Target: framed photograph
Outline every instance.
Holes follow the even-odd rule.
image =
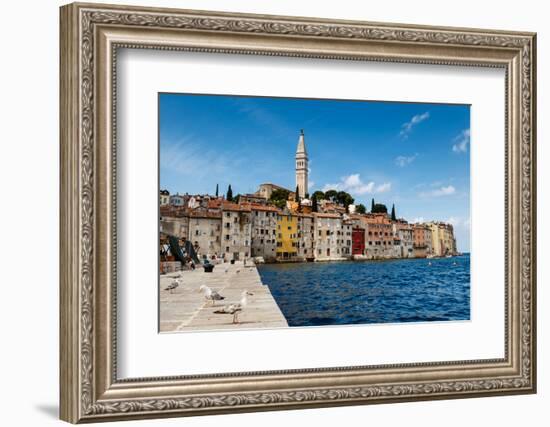
[[[536,392],[536,331],[535,34],[528,33],[88,4],[73,4],[61,7],[61,314],[61,419],[74,423],[100,421],[529,393]]]

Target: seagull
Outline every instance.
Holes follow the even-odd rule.
[[[201,285],[198,291],[202,291],[204,293],[205,299],[210,300],[212,304],[214,306],[214,302],[219,300],[223,300],[226,298],[222,296],[218,293],[218,292],[205,285]]]
[[[240,269],[237,269],[236,272],[236,274],[239,274],[240,273]]]
[[[171,294],[173,290],[175,290],[180,284],[180,280],[178,279],[174,279],[165,289],[165,290],[170,292]]]
[[[249,271],[253,271],[253,268],[250,268]]]
[[[428,261],[428,266],[431,266],[432,265],[431,260],[429,263]]]
[[[248,304],[248,296],[252,296],[254,294],[246,290],[241,293],[241,299],[239,303],[234,303],[227,305],[222,308],[213,312],[216,314],[233,314],[233,319],[232,324],[239,324],[238,317],[239,313],[245,309]]]
[[[227,266],[224,271],[226,273],[228,273],[229,268]]]

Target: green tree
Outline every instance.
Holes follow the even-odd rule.
[[[215,196],[218,197],[219,193],[219,186],[220,185],[216,184]]]
[[[232,201],[233,199],[233,192],[231,186],[231,184],[229,184],[228,189],[226,195],[226,200],[228,201]]]
[[[383,204],[375,203],[374,206],[371,211],[373,213],[386,213],[386,215],[388,211],[386,206]]]
[[[371,204],[371,213],[374,213],[375,202],[373,197],[372,199]]]
[[[354,198],[348,193],[344,191],[339,191],[336,196],[336,201],[341,205],[345,206],[346,208],[351,204],[353,204],[354,200]]]
[[[298,202],[300,200],[299,189],[298,185],[296,185],[295,196],[295,201]]]
[[[312,200],[312,211],[314,212],[318,212],[318,202],[316,197],[313,197]]]
[[[392,221],[396,221],[395,205],[393,203],[391,213],[391,219]]]
[[[273,204],[281,209],[285,207],[290,193],[288,190],[282,189],[275,189],[272,193],[269,200]]]
[[[356,206],[356,212],[360,214],[365,214],[366,212],[366,207],[362,204],[360,204]]]
[[[325,198],[325,193],[321,191],[317,190],[319,191],[315,191],[312,196],[312,199],[320,200],[324,200]]]
[[[328,200],[333,202],[337,201],[337,196],[338,192],[335,190],[329,190],[325,192],[325,200]]]

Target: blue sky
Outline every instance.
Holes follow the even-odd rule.
[[[255,192],[260,183],[271,182],[291,189],[295,188],[294,158],[300,129],[304,129],[310,169],[309,183],[310,192],[332,188],[349,192],[360,203],[370,206],[371,198],[390,207],[395,202],[397,215],[411,221],[442,220],[452,222],[455,226],[459,251],[469,251],[470,207],[470,107],[465,105],[297,99],[174,94],[159,94],[160,187],[173,193],[214,194],[217,183],[222,194],[230,183],[234,194]]]

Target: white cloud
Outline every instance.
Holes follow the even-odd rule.
[[[403,139],[407,139],[412,130],[414,126],[428,119],[430,116],[429,112],[423,112],[425,113],[415,115],[407,122],[402,124],[400,134],[399,134]]]
[[[438,188],[431,191],[425,192],[420,193],[420,196],[425,197],[437,197],[446,196],[450,195],[455,194],[456,190],[454,186],[450,185],[448,186],[442,186]]]
[[[455,143],[452,148],[453,152],[458,153],[462,153],[467,151],[468,150],[468,146],[470,142],[470,129],[464,129],[460,134],[453,139]]]
[[[391,183],[387,182],[378,185],[372,181],[365,183],[360,179],[360,174],[352,174],[348,176],[342,177],[340,182],[332,184],[327,184],[323,187],[322,191],[334,190],[339,191],[345,191],[353,195],[359,195],[381,193],[389,191],[391,188]]]
[[[391,190],[391,183],[384,183],[377,186],[376,187],[374,192],[377,193],[382,193],[387,192]]]
[[[424,217],[416,217],[410,222],[415,223],[424,223],[425,221]]]
[[[452,227],[456,227],[461,221],[460,218],[452,216],[448,218],[447,218],[445,222],[450,224],[454,226]]]
[[[410,156],[405,156],[399,155],[401,156],[396,157],[395,162],[396,165],[400,167],[404,167],[409,164],[411,163],[417,158],[418,154],[416,152],[414,155]]]
[[[452,216],[451,216],[444,221],[452,225],[455,229],[459,229],[468,230],[469,232],[470,226],[470,219],[469,217],[464,219],[460,217]]]

